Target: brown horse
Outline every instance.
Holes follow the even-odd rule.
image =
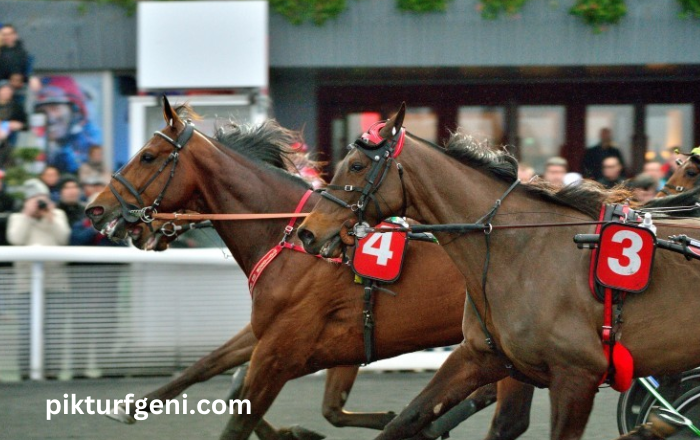
[[[379,206],[384,216],[406,211],[407,216],[427,224],[472,223],[489,222],[476,233],[438,234],[443,246],[467,280],[469,299],[463,322],[464,342],[454,351],[419,396],[385,428],[379,439],[407,439],[479,387],[499,380],[516,370],[533,381],[550,388],[553,439],[579,439],[584,431],[599,382],[609,367],[600,338],[604,307],[592,298],[588,286],[589,256],[572,243],[574,234],[595,232],[593,226],[576,226],[512,229],[503,226],[552,222],[591,222],[597,219],[602,203],[628,200],[629,193],[619,190],[608,192],[591,183],[556,191],[546,184],[517,185],[517,161],[503,152],[495,152],[456,134],[444,149],[410,135],[400,136],[405,107],[378,131],[381,143],[366,142],[362,150],[354,148],[339,165],[332,183],[351,190],[336,196],[340,203],[321,200],[297,231],[308,252],[334,253],[327,244],[357,220],[355,211],[364,209],[365,220],[377,222]],[[700,365],[700,334],[692,324],[700,304],[694,288],[700,280],[700,269],[677,254],[658,251],[655,258],[652,282],[645,293],[628,296],[624,304],[621,340],[634,356],[634,376],[676,373]],[[690,220],[656,222],[660,235],[684,233],[690,235],[700,223]],[[359,197],[354,189],[363,189]]]
[[[688,158],[680,165],[658,193],[656,197],[663,197],[681,193],[691,188],[696,187],[700,176],[700,156],[691,152],[690,154],[687,154]]]
[[[353,274],[346,268],[299,252],[285,251],[270,264],[253,291],[253,313],[250,327],[187,371],[185,376],[174,381],[176,386],[158,390],[148,397],[174,397],[189,384],[206,379],[251,356],[250,368],[238,398],[251,400],[252,415],[235,415],[227,427],[226,438],[245,439],[257,425],[286,381],[322,369],[345,365],[357,365],[365,361],[362,325],[362,286],[352,284]],[[165,129],[149,141],[144,147],[113,179],[111,191],[106,190],[88,207],[87,212],[95,227],[115,237],[138,236],[138,243],[146,242],[148,233],[139,217],[146,214],[144,200],[164,212],[185,209],[198,212],[255,213],[292,211],[309,185],[283,170],[285,148],[278,142],[265,142],[265,136],[274,126],[267,123],[258,131],[230,134],[238,141],[228,147],[193,130],[164,100]],[[464,280],[438,246],[427,243],[412,242],[405,267],[406,275],[390,288],[399,296],[377,295],[375,305],[375,357],[379,359],[425,348],[453,344],[461,340],[460,326],[464,301]],[[265,253],[279,242],[286,220],[214,222],[214,226],[246,275]],[[367,427],[381,428],[391,419],[392,414],[364,414]],[[335,406],[342,409],[352,384],[351,380],[334,392],[341,397]],[[431,265],[445,267],[447,272],[436,274]],[[305,205],[310,206],[319,200],[314,194]]]

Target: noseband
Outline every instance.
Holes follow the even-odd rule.
[[[393,129],[393,137],[389,139],[383,139],[378,132],[385,127],[386,122],[378,122],[347,148],[355,148],[367,156],[372,162],[371,168],[365,177],[366,184],[361,187],[350,185],[329,185],[320,193],[324,198],[351,210],[358,215],[358,226],[363,223],[368,203],[373,202],[378,214],[378,218],[383,218],[379,202],[376,197],[376,193],[389,171],[391,164],[400,154],[405,140],[405,128],[400,128],[399,130]],[[347,192],[359,192],[360,196],[357,202],[352,205],[331,194],[328,190],[341,190]],[[406,192],[403,179],[403,167],[397,162],[397,166],[403,194],[403,204],[401,216],[405,216],[406,206]]]
[[[121,169],[114,173],[112,177],[122,185],[136,200],[139,204],[139,206],[127,202],[116,190],[111,181],[109,187],[111,191],[120,204],[122,209],[122,216],[127,223],[134,223],[141,221],[150,225],[167,189],[173,178],[179,158],[179,153],[191,138],[195,130],[194,126],[190,121],[186,121],[184,130],[179,135],[176,141],[160,131],[157,131],[153,134],[162,138],[172,145],[175,149],[168,157],[153,176],[146,182],[144,186],[137,190],[121,173]],[[172,162],[169,176],[162,189],[151,205],[146,206],[141,196],[146,190],[165,169]]]
[[[667,184],[665,184],[663,188],[659,191],[669,196],[684,192],[686,188],[682,186],[671,186]],[[668,190],[673,190],[677,191],[674,193],[672,193]]]

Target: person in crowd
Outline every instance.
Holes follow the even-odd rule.
[[[21,73],[28,79],[31,69],[31,59],[29,54],[25,49],[23,43],[19,38],[18,34],[15,28],[12,24],[6,23],[0,27],[0,80],[9,80],[11,75],[15,73]]]
[[[65,212],[68,219],[69,225],[73,225],[87,217],[84,212],[85,206],[81,201],[82,192],[76,177],[71,175],[62,176],[59,186],[59,200],[57,207]]]
[[[15,211],[16,202],[15,198],[6,192],[4,184],[5,172],[0,168],[0,213],[10,213]]]
[[[624,162],[620,150],[614,145],[611,128],[603,128],[600,132],[600,142],[596,145],[587,149],[583,158],[582,166],[583,170],[583,176],[597,181],[604,177],[602,164],[605,159],[609,157],[616,157],[621,165],[624,173]]]
[[[92,175],[87,177],[83,180],[81,180],[82,189],[85,200],[90,200],[104,189],[107,184],[108,180],[104,179],[101,175]]]
[[[632,189],[634,199],[640,203],[644,204],[653,199],[658,192],[658,181],[653,175],[642,173],[632,179],[627,184],[627,186]]]
[[[81,163],[88,161],[89,146],[101,144],[101,134],[88,118],[86,97],[74,79],[68,76],[53,76],[44,78],[42,89],[38,92],[35,104],[35,112],[46,114],[46,133],[48,142],[47,163],[58,168],[61,173],[77,174]]]
[[[22,105],[13,99],[14,90],[8,81],[0,81],[0,167],[8,167],[10,163],[12,151],[15,145],[17,134],[20,131],[25,129],[27,122],[27,116]]]
[[[60,196],[59,191],[59,187],[61,175],[57,167],[51,166],[46,166],[38,178],[48,187],[50,194],[51,198],[54,202],[58,202]]]
[[[10,215],[7,228],[7,238],[11,245],[42,245],[46,246],[67,245],[70,233],[70,229],[66,215],[62,210],[56,208],[50,197],[49,189],[43,182],[34,178],[25,181],[22,188],[24,195],[24,201],[21,211]]]
[[[15,211],[16,202],[15,198],[8,194],[5,190],[4,184],[5,172],[0,169],[0,246],[4,246],[9,245],[6,236],[7,224],[9,215]],[[0,266],[11,266],[11,263],[0,263]]]
[[[663,169],[663,164],[657,161],[653,160],[645,162],[643,168],[642,173],[652,177],[656,180],[657,184],[657,191],[661,189],[665,185],[666,181]]]
[[[564,187],[564,178],[568,170],[568,163],[566,159],[557,156],[546,160],[544,172],[542,178],[553,186],[559,188]]]
[[[609,189],[623,182],[623,167],[621,159],[615,156],[609,156],[602,161],[602,177],[597,181]]]
[[[83,182],[88,180],[95,176],[99,177],[101,181],[107,182],[111,176],[105,169],[103,157],[103,148],[99,145],[93,145],[89,147],[87,161],[80,165],[78,176],[81,182]]]
[[[524,163],[520,163],[518,167],[518,180],[522,183],[529,183],[535,176],[535,171],[533,167],[529,165]]]

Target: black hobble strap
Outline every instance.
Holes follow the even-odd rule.
[[[375,324],[373,311],[374,301],[374,291],[376,286],[376,282],[365,278],[363,281],[364,290],[363,305],[363,335],[365,355],[365,365],[370,363],[376,360],[374,346],[374,330]]]

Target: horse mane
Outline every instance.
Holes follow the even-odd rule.
[[[303,182],[308,186],[308,182],[300,176],[299,169],[305,167],[320,170],[323,164],[312,160],[307,155],[292,148],[292,144],[303,142],[300,133],[283,127],[277,122],[270,119],[258,124],[240,124],[234,121],[228,121],[222,124],[217,123],[214,139],[229,149],[249,158],[283,171],[288,175]]]
[[[591,181],[584,181],[577,185],[569,185],[562,188],[555,187],[541,179],[521,186],[527,193],[561,205],[573,208],[593,218],[598,217],[602,204],[607,203],[623,203],[632,198],[632,193],[627,189],[621,186],[608,190],[598,183]],[[517,179],[518,161],[505,148],[493,149],[488,143],[476,141],[472,136],[460,133],[453,133],[443,150],[444,153],[466,165],[486,172],[507,183],[512,183]]]

